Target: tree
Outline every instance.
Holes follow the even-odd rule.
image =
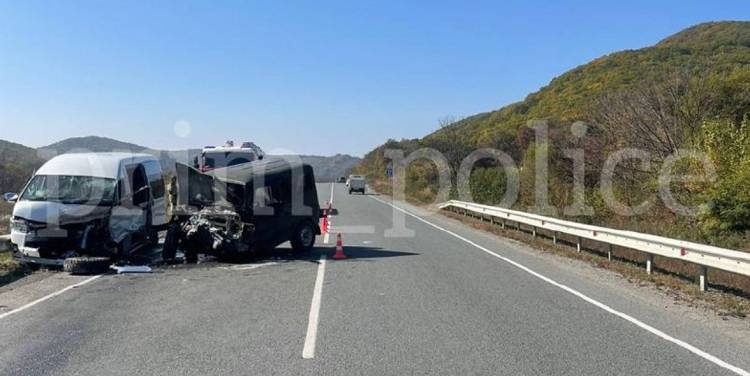
[[[633,90],[604,95],[595,100],[590,114],[590,121],[600,128],[604,137],[604,144],[645,150],[658,159],[665,158],[684,146],[686,141],[698,130],[702,122],[712,110],[713,97],[704,79],[690,78],[685,74],[679,74],[659,85],[649,86],[642,86]]]

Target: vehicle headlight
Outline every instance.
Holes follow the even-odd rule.
[[[28,233],[29,231],[29,227],[26,221],[24,220],[15,219],[11,219],[11,230],[14,231],[21,233]]]

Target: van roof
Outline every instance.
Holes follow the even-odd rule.
[[[303,171],[308,168],[311,174],[313,169],[308,165],[297,160],[287,160],[280,158],[275,159],[254,161],[249,163],[245,163],[227,167],[215,169],[205,173],[226,182],[245,185],[250,182],[259,174],[263,174],[269,176],[287,171],[299,169]]]
[[[120,165],[124,162],[143,162],[149,160],[158,161],[154,156],[147,154],[140,154],[121,152],[109,152],[105,153],[74,153],[58,155],[46,162],[36,173],[38,175],[57,175],[80,176],[90,176],[117,179],[119,176]]]

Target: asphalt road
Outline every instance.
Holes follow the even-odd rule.
[[[242,266],[210,262],[193,266],[159,268],[150,274],[104,276],[91,280],[55,275],[0,291],[0,349],[0,375],[194,375],[217,374],[287,375],[424,374],[569,375],[734,375],[750,370],[750,329],[746,321],[726,319],[675,303],[648,289],[640,288],[608,272],[538,252],[523,245],[473,230],[451,219],[430,214],[401,202],[395,205],[416,216],[404,214],[404,223],[414,236],[385,236],[393,225],[394,210],[386,198],[374,195],[348,195],[343,184],[335,184],[333,231],[342,233],[347,260],[331,260],[335,237],[317,239],[318,245],[310,256],[294,258],[285,244],[271,257]],[[34,304],[34,300],[83,280],[87,282]],[[329,199],[331,184],[318,185],[321,202]],[[27,305],[21,312],[1,315]]]

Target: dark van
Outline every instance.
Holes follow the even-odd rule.
[[[220,257],[252,253],[272,248],[289,240],[294,251],[305,252],[313,247],[316,235],[321,233],[318,223],[321,211],[318,200],[313,169],[310,165],[282,159],[257,161],[203,172],[182,164],[176,164],[176,175],[171,188],[173,192],[172,218],[166,237],[162,255],[165,260],[173,259],[178,248],[184,250],[186,262],[195,262],[199,253],[211,254]]]

